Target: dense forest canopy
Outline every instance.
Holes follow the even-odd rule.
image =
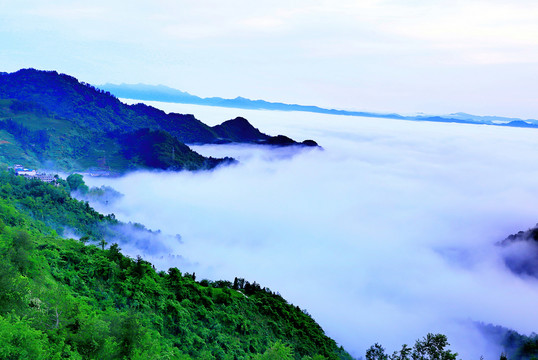
[[[135,259],[124,256],[118,243],[108,244],[102,240],[108,225],[119,223],[112,214],[105,216],[94,211],[88,204],[69,197],[70,186],[81,188],[75,177],[68,181],[59,180],[57,185],[27,179],[5,171],[1,173],[0,204],[0,358],[57,359],[63,358],[128,359],[148,358],[155,359],[238,359],[265,358],[263,354],[279,354],[284,359],[351,359],[349,355],[323,332],[321,328],[306,312],[284,300],[281,296],[257,283],[237,278],[233,281],[212,281],[172,268],[166,272],[158,271],[140,256]],[[77,240],[58,236],[65,227],[75,229],[81,237]]]

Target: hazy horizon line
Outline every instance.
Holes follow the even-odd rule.
[[[201,97],[188,92],[160,84],[156,85],[141,83],[132,84],[124,83],[119,84],[105,83],[95,87],[108,91],[119,98],[147,101],[153,101],[211,106],[242,109],[280,111],[298,111],[345,116],[368,117],[384,118],[401,120],[461,123],[484,125],[502,126],[538,128],[538,119],[487,115],[476,115],[463,112],[455,112],[447,114],[428,114],[421,112],[417,112],[413,115],[403,115],[397,112],[388,113],[320,107],[316,105],[307,105],[291,103],[267,101],[262,99],[251,99],[247,97],[239,96],[232,98],[223,98],[218,96],[206,97]]]

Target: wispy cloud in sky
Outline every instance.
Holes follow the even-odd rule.
[[[210,123],[226,119],[229,111],[239,111],[263,131],[275,134],[283,132],[298,139],[315,138],[325,150],[266,149],[248,146],[205,146],[195,148],[200,152],[217,156],[232,155],[242,160],[239,165],[220,168],[213,172],[189,173],[138,173],[119,179],[100,180],[126,194],[115,206],[104,211],[112,211],[121,219],[136,221],[169,234],[182,234],[182,245],[173,244],[170,254],[149,258],[162,267],[175,266],[211,279],[244,277],[280,292],[291,302],[307,309],[332,337],[358,356],[375,341],[382,343],[391,350],[431,332],[444,332],[463,358],[496,357],[500,354],[469,324],[470,320],[504,325],[526,333],[536,330],[537,318],[532,310],[538,298],[538,283],[513,275],[504,265],[501,247],[494,245],[511,233],[533,226],[537,220],[536,204],[538,200],[537,170],[531,165],[538,163],[534,130],[454,124],[423,123],[380,119],[360,119],[325,115],[211,108],[189,107]]]

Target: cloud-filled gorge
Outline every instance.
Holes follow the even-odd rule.
[[[162,269],[174,266],[203,278],[232,280],[238,276],[278,291],[289,301],[307,310],[336,341],[356,356],[363,355],[366,348],[376,342],[383,344],[389,352],[430,332],[444,332],[461,358],[498,358],[500,350],[492,347],[471,324],[471,320],[506,326],[525,333],[538,330],[538,315],[533,309],[538,301],[538,284],[536,280],[515,276],[504,264],[501,247],[495,245],[509,234],[532,227],[538,220],[538,146],[536,130],[454,124],[426,123],[366,118],[362,119],[312,114],[288,113],[212,109],[199,116],[206,123],[211,115],[224,120],[226,111],[245,116],[262,131],[273,134],[284,133],[297,139],[313,138],[323,146],[323,150],[273,149],[249,146],[203,146],[194,148],[205,155],[237,157],[241,163],[208,172],[155,173],[141,172],[117,179],[85,179],[91,185],[109,185],[125,195],[107,207],[95,206],[105,213],[113,212],[120,220],[137,222],[168,235],[181,234],[181,241],[170,241],[161,255],[143,248],[128,249],[131,256],[144,255]]]

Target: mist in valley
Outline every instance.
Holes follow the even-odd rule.
[[[141,241],[120,246],[131,256],[141,255],[161,269],[177,267],[184,272],[196,272],[197,278],[233,280],[237,276],[279,292],[290,302],[308,311],[335,340],[355,356],[363,356],[366,348],[378,341],[390,352],[431,332],[443,332],[462,359],[498,358],[501,350],[486,340],[473,325],[474,321],[503,325],[524,333],[537,330],[538,316],[532,309],[538,300],[538,284],[535,278],[516,276],[504,264],[505,249],[496,245],[508,235],[533,226],[538,220],[538,147],[535,129],[528,129],[331,116],[318,114],[225,109],[162,103],[157,105],[165,110],[195,114],[203,121],[212,125],[237,116],[244,116],[262,131],[271,135],[284,134],[300,141],[310,138],[318,142],[323,149],[275,148],[247,145],[193,146],[195,150],[205,155],[235,157],[240,163],[207,172],[136,172],[121,178],[84,178],[89,186],[110,186],[125,195],[113,202],[91,204],[104,213],[114,213],[119,220],[144,224],[149,229],[162,231],[152,244]]]

